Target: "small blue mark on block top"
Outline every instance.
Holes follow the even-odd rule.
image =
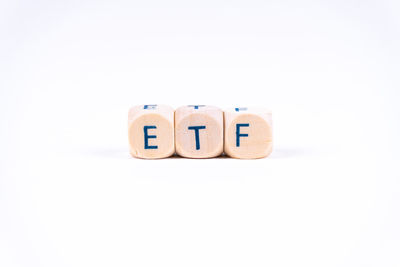
[[[143,109],[154,109],[152,110],[156,109],[157,105],[144,105]]]
[[[188,129],[190,130],[194,130],[195,132],[195,138],[196,146],[196,150],[200,150],[200,146],[199,131],[201,129],[206,129],[206,126],[189,126]]]
[[[237,107],[239,108],[235,108],[235,110],[236,112],[245,111],[247,110],[247,107]]]
[[[199,107],[203,107],[206,105],[188,105],[188,107],[194,107],[194,109],[199,109]]]
[[[248,134],[244,134],[240,133],[240,127],[249,127],[249,123],[244,123],[246,124],[236,124],[236,147],[240,147],[240,137],[248,137]]]
[[[148,141],[148,139],[152,138],[156,139],[158,137],[155,135],[148,135],[148,129],[154,129],[158,128],[154,125],[147,125],[143,127],[144,135],[144,149],[158,149],[158,146],[149,146]]]

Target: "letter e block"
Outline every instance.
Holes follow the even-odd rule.
[[[235,108],[224,111],[225,136],[224,145],[224,153],[233,158],[250,159],[261,158],[268,156],[272,151],[272,115],[269,110],[256,108]]]
[[[165,158],[173,155],[175,151],[174,136],[174,111],[171,107],[164,105],[139,105],[131,108],[128,115],[128,135],[131,155],[135,157],[150,159]]]
[[[210,158],[219,156],[223,151],[223,111],[216,107],[201,105],[191,105],[178,108],[175,112],[175,135],[176,151],[178,155],[190,158]]]

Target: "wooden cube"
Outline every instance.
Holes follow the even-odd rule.
[[[174,109],[165,105],[141,105],[130,108],[128,119],[128,133],[131,155],[135,157],[150,159],[165,158],[173,155],[175,151],[174,128]]]
[[[271,111],[265,109],[253,108],[233,108],[228,110],[224,111],[224,124],[225,128],[224,153],[233,158],[250,159],[261,158],[269,155],[272,151],[272,116]]]
[[[205,158],[216,157],[222,154],[223,150],[223,111],[216,107],[201,105],[191,105],[187,106],[182,106],[175,111],[175,135],[176,151],[178,155],[190,158]]]

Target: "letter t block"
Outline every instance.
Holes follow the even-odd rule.
[[[135,157],[150,159],[165,158],[170,156],[175,153],[174,134],[174,111],[171,107],[164,105],[139,105],[131,108],[128,115],[128,135],[131,155]]]
[[[270,111],[265,109],[251,108],[235,108],[224,111],[225,134],[224,151],[228,156],[235,158],[248,159],[262,158],[269,155],[272,151],[272,115]]]
[[[175,127],[176,151],[178,155],[191,158],[209,158],[219,156],[223,151],[223,112],[217,107],[201,105],[192,105],[188,106],[179,107],[175,112]]]

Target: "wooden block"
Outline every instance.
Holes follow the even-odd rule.
[[[223,111],[216,107],[201,105],[192,105],[188,106],[179,107],[175,112],[175,135],[176,151],[178,155],[191,158],[207,158],[219,156],[223,151]]]
[[[134,157],[150,159],[165,158],[173,155],[175,151],[174,136],[174,109],[165,105],[141,105],[130,108],[128,119],[128,133],[130,148],[130,152]]]
[[[252,108],[233,108],[228,110],[224,111],[224,124],[225,128],[224,153],[233,158],[250,159],[261,158],[269,155],[272,151],[272,112],[266,109]]]

